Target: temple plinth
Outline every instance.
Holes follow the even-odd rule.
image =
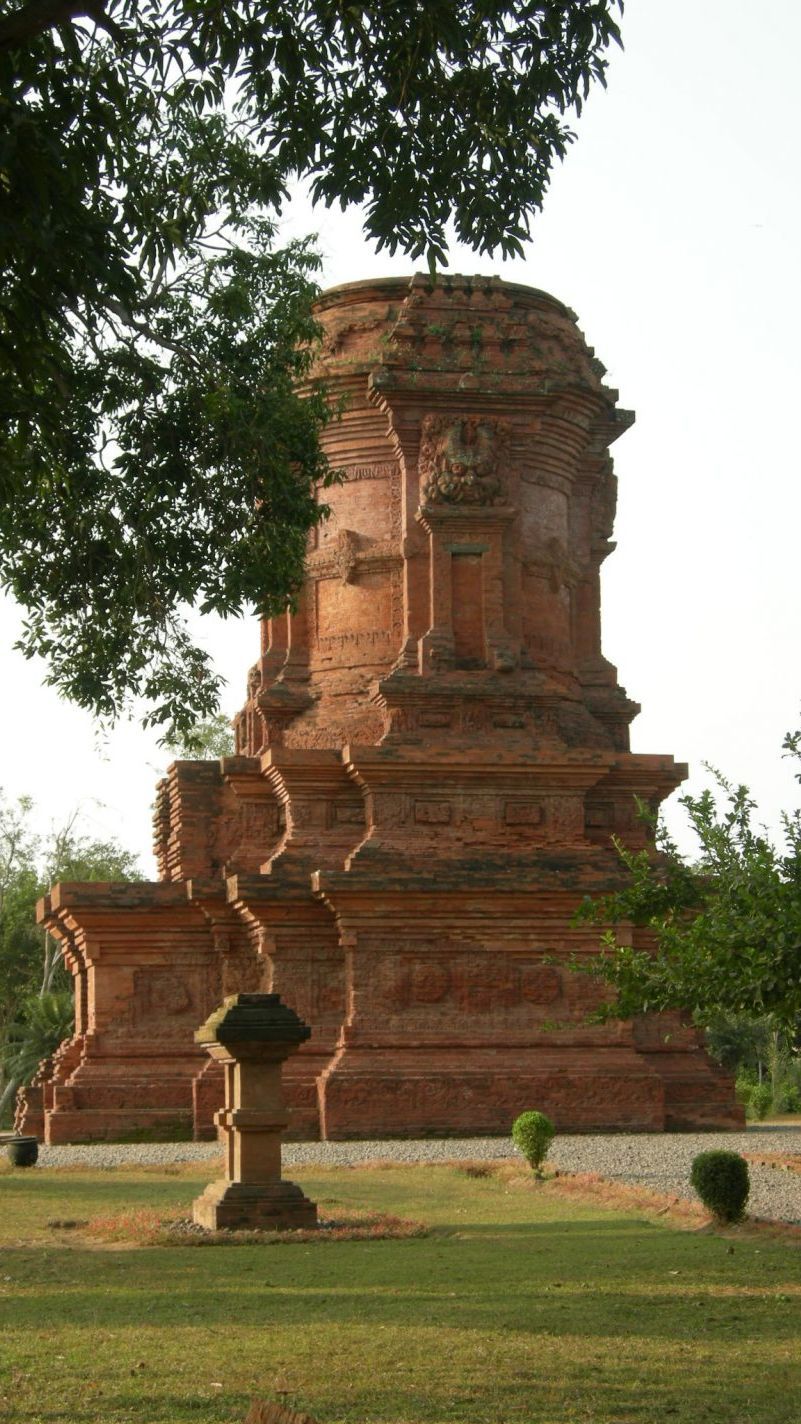
[[[146,1127],[162,1093],[190,1118],[193,1081],[198,1135],[208,1134],[220,1078],[204,1070],[190,1033],[225,993],[274,991],[313,1028],[313,1038],[286,1065],[285,1082],[296,1136],[353,1137],[503,1133],[524,1108],[545,1110],[562,1131],[727,1127],[743,1123],[731,1080],[706,1057],[695,1032],[674,1017],[600,1026],[587,1023],[601,990],[567,964],[597,952],[598,930],[572,923],[578,902],[622,883],[613,836],[634,849],[648,846],[649,828],[636,814],[637,798],[655,810],[687,772],[669,756],[631,753],[628,726],[637,712],[601,646],[600,567],[611,551],[616,487],[609,449],[631,423],[567,307],[542,292],[490,278],[420,277],[350,284],[324,294],[317,305],[324,338],[317,369],[344,413],[323,432],[329,458],[344,478],[324,495],[332,514],[316,531],[297,608],[263,622],[260,658],[249,674],[246,704],[236,720],[237,755],[217,763],[176,763],[159,789],[155,833],[162,883],[152,887],[61,887],[44,908],[45,921],[64,938],[83,1006],[80,1033],[41,1090],[48,1141]],[[121,1079],[134,1063],[151,1086],[126,1099]],[[168,1038],[141,1006],[158,1004],[166,983]],[[160,1042],[176,1046],[159,1060]]]

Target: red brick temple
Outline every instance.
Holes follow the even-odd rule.
[[[540,291],[491,278],[419,277],[351,283],[323,294],[317,310],[326,335],[318,367],[345,411],[324,433],[330,461],[346,478],[326,495],[332,514],[317,532],[298,609],[266,621],[244,708],[236,720],[237,756],[175,763],[159,787],[155,825],[160,881],[152,884],[61,884],[43,904],[44,923],[61,940],[76,988],[77,1028],[26,1095],[21,1118],[51,1143],[184,1130],[207,1136],[223,1095],[219,1070],[193,1041],[194,1031],[227,993],[274,991],[312,1027],[312,1037],[286,1068],[295,1138],[505,1134],[520,1110],[540,1108],[564,1131],[731,1127],[743,1123],[730,1080],[705,1054],[694,1031],[666,1018],[593,1026],[587,1015],[600,993],[594,980],[568,972],[567,961],[597,953],[598,929],[571,921],[581,897],[615,888],[621,873],[611,836],[637,847],[647,842],[634,797],[656,807],[686,775],[670,756],[630,753],[629,724],[637,711],[600,648],[600,565],[610,552],[616,487],[608,446],[632,424],[567,307]]]

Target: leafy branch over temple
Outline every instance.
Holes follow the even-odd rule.
[[[326,0],[244,0],[223,6],[202,0],[4,2],[0,4],[0,387],[0,581],[27,611],[21,649],[47,657],[50,682],[75,702],[111,720],[135,698],[146,699],[148,720],[182,730],[215,709],[219,688],[207,656],[186,630],[186,607],[232,616],[248,606],[277,611],[300,586],[307,536],[323,512],[315,494],[331,477],[317,437],[328,416],[322,392],[296,390],[307,376],[316,332],[311,310],[318,261],[306,242],[275,248],[275,222],[294,179],[308,179],[315,201],[365,205],[365,233],[380,247],[443,264],[448,230],[480,252],[520,253],[553,169],[573,138],[566,117],[605,76],[607,46],[617,38],[617,0],[500,4],[429,0],[346,6]]]

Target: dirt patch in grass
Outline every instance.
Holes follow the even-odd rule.
[[[567,1173],[546,1167],[540,1177],[517,1159],[497,1159],[492,1161],[465,1161],[452,1164],[457,1171],[472,1178],[494,1178],[503,1184],[505,1189],[563,1197],[611,1209],[635,1211],[664,1220],[668,1224],[688,1229],[696,1229],[709,1223],[709,1216],[700,1204],[680,1197],[656,1192],[643,1186],[613,1182],[596,1173]]]
[[[711,1218],[701,1204],[672,1194],[660,1193],[641,1185],[613,1182],[595,1173],[560,1174],[547,1178],[542,1184],[543,1190],[565,1197],[570,1197],[612,1209],[634,1211],[663,1221],[673,1227],[692,1230],[707,1226]]]
[[[230,1230],[210,1231],[196,1225],[190,1218],[147,1208],[140,1208],[85,1220],[53,1219],[46,1224],[64,1243],[99,1248],[151,1246],[280,1245],[418,1238],[428,1234],[428,1229],[423,1223],[387,1214],[341,1210],[336,1217],[321,1217],[317,1229],[275,1230]]]
[[[701,1204],[683,1198],[655,1192],[642,1186],[614,1183],[593,1174],[565,1174],[550,1179],[541,1185],[555,1194],[606,1207],[612,1210],[633,1210],[676,1229],[707,1232],[728,1239],[771,1239],[801,1248],[801,1228],[787,1222],[760,1220],[748,1216],[739,1224],[727,1225],[715,1221]]]
[[[342,1213],[334,1218],[320,1217],[317,1229],[298,1229],[286,1231],[210,1231],[197,1227],[187,1218],[175,1220],[160,1237],[158,1244],[206,1246],[211,1245],[251,1244],[279,1245],[419,1238],[429,1235],[428,1228],[422,1223],[382,1213],[354,1213]]]
[[[308,1170],[313,1170],[315,1174],[336,1174],[343,1171],[366,1172],[405,1172],[428,1164],[420,1162],[407,1162],[393,1158],[386,1158],[376,1157],[354,1162],[337,1164],[306,1164]],[[456,1165],[454,1161],[449,1160],[435,1164],[439,1166],[449,1166]],[[297,1164],[288,1170],[297,1172],[301,1170],[301,1165]]]
[[[615,1182],[593,1173],[568,1173],[547,1169],[541,1178],[513,1159],[497,1159],[492,1161],[479,1160],[455,1161],[448,1164],[459,1174],[472,1178],[496,1178],[506,1189],[555,1196],[616,1211],[634,1212],[675,1229],[710,1233],[731,1239],[757,1238],[784,1242],[801,1247],[801,1227],[780,1221],[764,1221],[748,1217],[740,1224],[728,1226],[715,1222],[700,1202],[670,1194],[660,1193],[641,1185]],[[801,1158],[777,1154],[745,1154],[756,1165],[769,1165],[767,1159],[777,1158],[776,1166],[784,1166],[788,1156],[799,1165],[788,1170],[801,1170]]]

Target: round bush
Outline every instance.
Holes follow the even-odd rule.
[[[744,1158],[737,1153],[725,1150],[713,1150],[698,1154],[693,1160],[690,1177],[692,1185],[706,1208],[720,1221],[730,1223],[738,1221],[742,1218],[750,1190],[748,1166]]]
[[[554,1125],[546,1115],[538,1111],[531,1110],[518,1115],[512,1127],[512,1137],[515,1144],[526,1158],[533,1169],[538,1171],[546,1156],[555,1133]]]

